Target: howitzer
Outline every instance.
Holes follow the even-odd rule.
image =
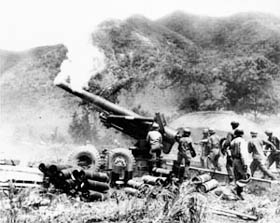
[[[88,92],[82,89],[76,90],[72,89],[69,83],[63,82],[65,83],[56,83],[57,86],[74,95],[79,97],[87,102],[91,103],[101,111],[100,118],[104,125],[108,127],[112,127],[138,140],[145,140],[148,132],[152,126],[153,122],[157,122],[160,127],[160,131],[163,136],[163,153],[169,153],[174,143],[178,131],[167,126],[163,115],[156,113],[155,117],[145,117],[138,114],[132,111],[115,104],[97,95]]]

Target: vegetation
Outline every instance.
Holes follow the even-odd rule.
[[[119,190],[111,189],[108,193],[108,197],[106,201],[100,202],[88,202],[82,201],[74,197],[68,196],[50,190],[46,192],[41,189],[16,189],[12,186],[0,194],[0,222],[18,223],[25,222],[35,223],[40,222],[109,222],[136,222],[144,223],[157,222],[155,223],[170,222],[178,223],[183,222],[189,223],[220,222],[230,223],[242,221],[235,217],[217,215],[217,210],[228,210],[235,211],[249,215],[253,215],[258,217],[258,222],[278,222],[280,218],[279,203],[279,194],[278,187],[265,190],[255,188],[253,192],[249,190],[244,201],[235,201],[224,200],[222,195],[217,196],[212,192],[202,194],[193,191],[188,182],[184,182],[181,186],[179,192],[176,186],[170,188],[156,187],[152,189],[144,196],[136,196],[125,194],[123,190]]]
[[[89,111],[84,109],[83,114],[79,117],[77,112],[75,111],[72,117],[72,122],[70,123],[69,130],[68,130],[70,135],[75,143],[78,144],[82,144],[86,143],[86,141],[92,142],[91,125],[90,127],[89,118]]]
[[[106,68],[93,76],[89,84],[89,90],[125,107],[149,116],[159,111],[166,114],[167,119],[172,119],[180,113],[196,111],[232,110],[239,113],[251,113],[255,115],[262,113],[279,113],[280,77],[279,73],[280,59],[280,45],[279,18],[264,14],[240,14],[223,18],[212,18],[192,15],[180,12],[176,12],[156,21],[152,21],[140,16],[135,16],[123,21],[114,20],[103,22],[92,35],[92,43],[100,48],[106,56]],[[23,52],[0,51],[1,63],[1,120],[10,123],[16,123],[19,132],[32,132],[35,138],[39,135],[47,135],[55,130],[65,139],[70,132],[77,136],[76,132],[69,129],[69,125],[73,120],[72,115],[76,112],[80,118],[82,108],[78,108],[76,99],[57,88],[53,84],[53,80],[60,71],[60,65],[66,57],[67,51],[66,47],[61,45],[34,48]],[[94,114],[90,119],[91,133],[102,130]],[[84,140],[94,140],[101,137],[99,133],[95,133],[94,139],[87,135]],[[84,106],[84,110],[95,110],[90,106]],[[72,140],[78,142],[76,138]]]
[[[99,30],[93,33],[93,42],[104,51],[110,62],[106,69],[96,79],[92,79],[92,83],[99,83],[99,87],[103,89],[108,86],[109,91],[103,90],[104,96],[114,95],[113,100],[118,101],[117,95],[122,94],[125,89],[135,95],[142,91],[147,85],[152,83],[154,89],[158,89],[162,91],[170,90],[178,96],[174,99],[179,103],[178,109],[186,111],[215,110],[232,110],[239,113],[275,113],[279,112],[279,98],[276,83],[280,84],[279,59],[280,42],[276,39],[280,37],[280,32],[276,28],[280,23],[279,18],[263,14],[243,14],[221,19],[194,16],[178,12],[153,22],[141,17],[132,17],[123,22],[106,22],[100,25]],[[109,74],[111,78],[105,78]],[[116,80],[110,84],[110,80]],[[134,107],[139,106],[135,103]]]
[[[218,74],[222,84],[224,84],[224,95],[227,101],[227,106],[230,110],[234,110],[240,112],[248,112],[253,111],[256,115],[258,112],[263,113],[273,113],[278,112],[278,107],[279,101],[277,100],[277,96],[273,90],[272,80],[273,82],[279,73],[279,68],[274,64],[264,57],[247,57],[243,58],[237,58],[231,61],[221,64],[220,73]]]

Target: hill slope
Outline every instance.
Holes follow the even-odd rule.
[[[103,22],[92,34],[92,43],[104,52],[106,59],[106,66],[104,70],[94,75],[89,82],[89,90],[123,106],[142,114],[151,116],[156,112],[166,113],[168,120],[172,120],[183,113],[207,110],[228,110],[228,99],[226,95],[226,83],[222,81],[220,73],[226,74],[234,70],[236,64],[240,64],[240,70],[245,70],[244,76],[256,75],[251,70],[260,76],[272,72],[265,86],[278,87],[280,50],[279,37],[279,18],[260,14],[242,14],[224,18],[214,18],[196,16],[177,12],[154,22],[140,16],[135,16],[123,21],[114,20]],[[1,71],[0,82],[1,92],[1,122],[8,125],[12,123],[17,132],[38,136],[49,136],[57,127],[60,134],[66,135],[73,113],[79,110],[78,105],[79,100],[53,86],[53,80],[60,70],[60,65],[66,57],[67,49],[61,45],[35,48],[21,53],[0,51]],[[100,130],[96,115],[91,115],[91,134],[106,136],[107,132]],[[264,66],[259,73],[259,63]],[[254,64],[247,67],[246,62]],[[83,106],[84,111],[89,107]],[[244,85],[245,90],[249,87]]]
[[[45,136],[50,136],[57,127],[62,128],[64,132],[67,126],[62,125],[63,119],[68,118],[64,115],[72,108],[73,99],[69,101],[69,97],[53,85],[53,81],[55,77],[60,70],[60,66],[66,55],[67,49],[62,45],[35,48],[24,52],[16,53],[1,53],[1,60],[4,64],[2,70],[0,83],[1,91],[1,121],[2,125],[10,125],[18,135],[32,135],[36,137]],[[71,117],[71,115],[68,119],[68,123]]]

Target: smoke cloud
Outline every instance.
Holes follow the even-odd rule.
[[[82,41],[75,46],[71,44],[66,46],[68,49],[68,53],[67,55],[68,59],[63,62],[61,66],[61,71],[54,80],[54,84],[58,84],[62,82],[67,82],[65,81],[70,80],[70,84],[72,89],[77,90],[84,88],[88,88],[88,83],[91,77],[100,72],[105,68],[106,64],[106,58],[102,50],[92,44],[91,41]]]

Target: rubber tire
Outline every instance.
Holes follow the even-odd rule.
[[[86,146],[81,146],[76,148],[75,151],[70,154],[68,159],[71,165],[72,165],[75,167],[79,166],[80,167],[84,169],[88,169],[94,171],[98,171],[101,165],[101,158],[98,150],[92,145],[84,145]],[[81,158],[85,158],[90,162],[89,166],[84,167],[79,165],[79,161]]]
[[[125,158],[127,164],[126,169],[126,171],[131,172],[132,172],[136,162],[135,163],[135,159],[131,151],[127,149],[123,148],[118,148],[114,149],[109,152],[108,161],[108,167],[109,169],[113,169],[113,162],[116,157],[121,156]]]

